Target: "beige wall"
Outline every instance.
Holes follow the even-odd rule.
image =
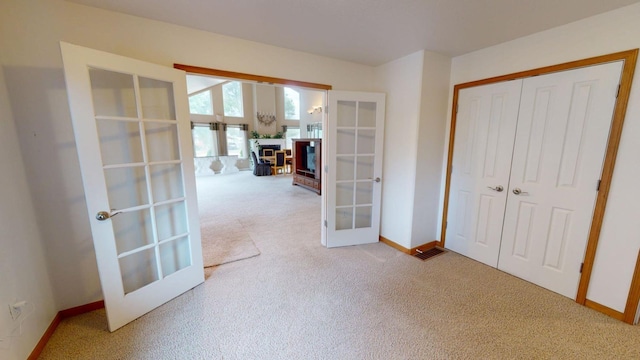
[[[45,242],[50,240],[48,236],[43,236],[36,220],[38,215],[36,211],[39,201],[33,198],[30,193],[14,122],[4,76],[6,69],[0,72],[0,163],[2,167],[0,174],[0,237],[0,328],[0,358],[9,360],[26,358],[52,320],[58,310],[51,286]],[[18,301],[28,302],[20,318],[15,321],[11,318],[7,306]],[[19,327],[23,329],[21,335]]]
[[[447,104],[451,63],[451,57],[425,51],[423,65],[420,122],[415,134],[417,141],[416,178],[414,196],[411,247],[415,247],[437,239],[440,229],[438,221],[438,214],[441,206],[440,199],[441,176],[440,166],[443,156],[443,149],[447,120]]]
[[[433,241],[437,236],[437,217],[440,206],[439,202],[442,154],[447,112],[446,106],[449,81],[450,61],[449,57],[426,51],[419,51],[376,68],[376,76],[378,91],[387,93],[384,145],[383,185],[381,219],[381,235],[408,249]]]
[[[378,91],[387,93],[384,140],[382,189],[381,227],[380,235],[406,248],[411,248],[412,214],[414,199],[417,141],[417,132],[420,115],[420,107],[424,51],[419,51],[376,68],[376,84]]]

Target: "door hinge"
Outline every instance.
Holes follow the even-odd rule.
[[[621,86],[619,83],[616,94],[616,98],[618,98],[620,91]]]
[[[329,108],[328,105],[324,107],[326,108],[324,110],[326,115],[327,114],[329,113]]]
[[[598,180],[597,187],[596,191],[599,191],[600,190],[601,180]]]
[[[328,165],[325,165],[324,168],[324,172],[327,173],[328,173],[328,168],[329,170]]]
[[[578,272],[582,273],[583,271],[584,263],[581,263],[580,267],[580,271]]]
[[[446,221],[445,224],[445,229],[449,228],[448,227],[448,221]]]
[[[328,225],[327,220],[324,220],[324,226],[327,227],[328,227]]]
[[[456,111],[455,111],[457,115],[459,108],[459,104],[456,104]]]

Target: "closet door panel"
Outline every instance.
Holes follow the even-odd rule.
[[[513,155],[513,159],[498,268],[551,290],[572,298],[576,295],[580,273],[580,266],[583,260],[597,194],[597,183],[600,178],[622,65],[617,62],[540,76],[524,80]]]
[[[450,188],[445,245],[448,249],[495,267],[497,264],[506,198],[506,190],[509,177],[522,80],[506,82],[464,89],[459,92]]]

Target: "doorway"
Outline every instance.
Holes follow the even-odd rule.
[[[263,159],[263,149],[291,151],[294,138],[322,138],[322,131],[325,114],[326,90],[259,81],[248,81],[246,77],[234,78],[188,73],[187,82],[194,142],[197,190],[199,201],[204,263],[205,267],[223,264],[260,255],[257,222],[265,229],[277,229],[283,227],[308,227],[308,220],[317,217],[315,226],[321,227],[321,198],[314,194],[306,194],[306,190],[292,184],[293,164],[289,164],[270,176],[254,176],[251,170],[255,167],[254,159]],[[281,204],[288,202],[292,213],[303,213],[309,210],[297,205],[301,201],[318,204],[317,216],[310,215],[298,218],[303,224],[291,224],[295,217],[290,215]],[[262,203],[267,199],[271,199],[271,206]]]

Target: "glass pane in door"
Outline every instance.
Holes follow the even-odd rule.
[[[337,183],[336,188],[336,206],[348,206],[353,205],[354,186],[354,182],[345,182],[341,183]]]
[[[373,180],[374,162],[374,156],[364,155],[366,156],[358,156],[357,162],[356,173],[356,180]]]
[[[336,230],[346,230],[353,229],[353,210],[352,206],[347,208],[336,208]]]
[[[355,204],[358,205],[371,204],[373,201],[373,182],[358,182],[356,186],[355,195]]]
[[[366,228],[371,227],[372,215],[372,206],[365,206],[363,207],[357,207],[355,215],[355,228]]]
[[[336,160],[337,160],[336,169],[336,176],[338,181],[349,180],[354,180],[354,156],[338,156]]]
[[[134,83],[134,79],[132,75],[105,70],[100,69],[90,68],[89,73],[92,91],[94,110],[96,116],[126,117],[137,118],[137,112]]]
[[[142,77],[139,77],[140,96],[141,100],[142,113],[142,117],[148,119],[156,119],[175,120],[176,118],[175,106],[173,90],[173,84],[169,82]]]
[[[140,251],[121,258],[119,260],[120,268],[122,276],[124,294],[132,292],[158,280],[159,280],[159,276],[157,267],[155,250],[152,248]]]
[[[155,209],[157,231],[159,242],[169,238],[180,235],[185,234],[188,230],[187,218],[186,213],[185,202],[180,202],[166,205],[158,206]]]
[[[358,102],[358,127],[374,127],[375,129],[376,123],[376,112],[377,110],[375,102]]]
[[[150,180],[154,202],[160,202],[184,197],[184,191],[182,173],[182,168],[180,164],[172,164],[168,165],[156,165],[150,166]]]
[[[103,165],[108,165],[132,163],[138,163],[143,162],[143,155],[142,151],[140,131],[138,122],[98,119],[96,124],[100,143],[102,161]]]
[[[115,215],[110,218],[113,227],[115,238],[117,252],[119,255],[139,248],[154,243],[153,229],[149,208],[137,211],[125,212]]]
[[[338,101],[337,106],[338,117],[338,122],[337,127],[352,127],[356,126],[356,109],[357,109],[355,101]]]
[[[337,155],[349,155],[355,153],[355,139],[356,141],[355,135],[356,133],[354,129],[337,129]]]
[[[357,135],[357,154],[374,154],[375,150],[375,130],[359,129]]]
[[[145,122],[145,132],[149,157],[149,162],[179,160],[180,156],[177,124],[169,123]]]
[[[107,188],[110,209],[122,209],[149,204],[145,170],[144,166],[136,166],[134,167],[112,168],[105,169],[104,171]]]
[[[182,237],[160,245],[160,257],[161,259],[163,278],[175,272],[191,265],[191,252],[189,238],[187,237]]]

